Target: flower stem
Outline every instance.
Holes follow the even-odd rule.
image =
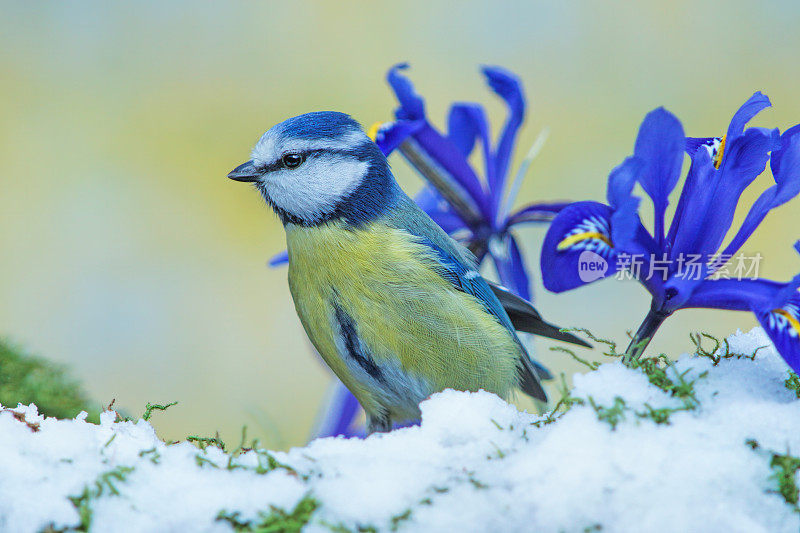
[[[653,336],[666,318],[672,314],[651,309],[645,317],[636,333],[632,339],[623,357],[623,364],[630,365],[632,361],[638,360],[650,342]]]

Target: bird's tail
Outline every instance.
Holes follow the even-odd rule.
[[[496,284],[488,283],[507,313],[515,329],[524,332],[586,347],[591,349],[592,345],[571,333],[561,331],[559,327],[545,321],[531,303]],[[547,370],[541,368],[548,374]]]

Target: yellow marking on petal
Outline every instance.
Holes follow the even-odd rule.
[[[582,233],[575,234],[565,237],[557,246],[557,250],[562,251],[569,248],[573,245],[584,240],[595,239],[601,240],[609,246],[613,248],[613,245],[609,238],[604,234],[599,232],[584,232]]]
[[[379,121],[372,124],[367,131],[367,134],[370,139],[374,142],[376,141],[377,134],[380,128],[383,123]]]
[[[789,312],[784,309],[780,308],[773,310],[773,312],[784,317],[791,325],[797,332],[800,336],[800,321]]]
[[[726,139],[726,135],[723,135],[721,138],[719,147],[713,161],[715,168],[719,168],[723,157],[725,147]]]

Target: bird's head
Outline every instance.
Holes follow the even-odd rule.
[[[353,222],[361,221],[385,204],[385,195],[391,193],[394,182],[383,154],[364,132],[357,122],[344,113],[324,111],[308,113],[285,120],[264,133],[253,149],[250,160],[231,171],[227,176],[233,180],[253,183],[283,222],[307,226],[316,225],[337,218],[346,218]]]

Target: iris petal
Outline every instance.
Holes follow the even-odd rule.
[[[505,248],[492,254],[501,284],[508,288],[513,292],[526,300],[531,300],[530,280],[525,267],[521,252],[515,238],[509,234],[503,243],[498,243]]]
[[[719,138],[712,137],[698,138],[691,137],[687,137],[685,141],[685,151],[690,157],[694,155],[698,148],[712,145],[715,141],[719,141]]]
[[[800,273],[791,280],[785,284],[773,300],[773,307],[780,307],[797,296],[797,292],[800,287]]]
[[[681,307],[688,308],[706,308],[741,311],[768,310],[772,309],[771,303],[775,297],[786,284],[764,279],[720,279],[716,280],[705,280],[696,285],[691,295]]]
[[[465,157],[470,157],[476,141],[479,138],[486,147],[489,143],[488,122],[486,118],[484,109],[479,104],[471,103],[456,103],[451,106],[448,117],[448,125],[447,138],[462,152]]]
[[[315,438],[339,436],[354,436],[358,433],[353,426],[360,409],[359,403],[352,394],[341,382],[337,381],[333,388],[328,400],[323,406],[320,419],[315,430]]]
[[[767,107],[772,106],[767,96],[763,94],[760,91],[753,94],[735,113],[729,125],[726,136],[729,139],[742,134],[747,123],[761,111]]]
[[[781,135],[780,142],[780,146],[772,152],[770,162],[772,172],[775,177],[781,174],[781,165],[786,155],[787,150],[796,150],[796,145],[793,141],[800,133],[800,124],[798,124],[788,129]],[[787,177],[793,172],[797,172],[796,168],[793,170],[787,170]],[[796,164],[796,155],[790,160]]]
[[[764,279],[733,279],[705,280],[696,285],[688,299],[681,307],[686,308],[711,308],[740,311],[752,311],[782,356],[795,371],[800,371],[800,295],[797,291],[800,286],[800,273],[786,284]],[[800,242],[795,246],[800,253]]]
[[[383,153],[387,157],[395,150],[409,137],[421,129],[425,124],[424,120],[398,120],[380,125],[377,129],[374,141],[379,147]]]
[[[285,250],[275,255],[270,259],[268,263],[270,267],[276,267],[288,263],[288,251]]]
[[[616,209],[611,218],[611,236],[616,248],[632,254],[649,255],[656,254],[659,249],[648,232],[644,229],[638,214],[639,198],[633,197]]]
[[[773,151],[771,158],[772,170],[776,184],[763,192],[752,206],[739,230],[721,255],[731,255],[736,253],[752,234],[771,210],[785,203],[800,194],[800,134],[800,129],[795,127],[785,133],[781,140],[783,145],[780,150]]]
[[[517,211],[510,216],[506,224],[506,229],[517,224],[529,222],[549,222],[562,210],[569,205],[571,205],[571,202],[557,202],[555,203],[541,203],[531,204]]]
[[[463,153],[454,143],[434,129],[425,118],[423,100],[415,91],[411,81],[400,72],[409,67],[405,63],[391,68],[386,76],[401,105],[395,112],[397,119],[416,122],[417,129],[399,145],[400,151],[405,157],[453,206],[464,220],[474,226],[480,225],[483,220],[488,218],[490,210],[482,185]]]
[[[450,234],[456,231],[467,227],[463,221],[458,215],[450,206],[450,205],[432,186],[428,185],[421,190],[415,198],[417,205],[441,227],[446,232]]]
[[[609,176],[607,191],[607,199],[613,210],[611,218],[611,237],[616,248],[632,254],[651,255],[658,251],[658,247],[642,225],[638,212],[640,201],[638,197],[632,196],[633,187],[645,169],[645,162],[635,156],[628,158],[612,170]]]
[[[508,171],[509,163],[513,150],[518,130],[524,120],[526,107],[522,84],[518,77],[509,71],[497,66],[483,66],[482,70],[492,90],[504,100],[508,107],[508,117],[499,138],[494,157],[494,170],[489,181],[489,185],[493,195],[493,201],[496,205],[500,200]]]
[[[800,372],[800,295],[796,295],[782,307],[767,311],[756,312],[756,316],[778,351],[784,359],[795,372]]]
[[[726,189],[733,185],[738,189],[743,190],[764,170],[769,159],[769,151],[780,147],[780,137],[778,129],[756,128],[748,128],[742,135],[726,141],[726,148],[718,170],[725,175],[724,182],[719,184],[720,189]]]
[[[720,175],[710,170],[704,162],[699,160],[698,155],[706,150],[697,149],[715,138],[686,138],[686,151],[692,156],[692,167],[681,195],[668,239],[673,258],[683,252],[694,251],[704,254],[710,254],[716,251],[730,226],[736,206],[743,190],[763,171],[770,150],[780,147],[776,131],[752,128],[745,132],[744,127],[760,111],[771,105],[769,99],[760,92],[756,92],[737,111],[729,124],[725,138],[726,148],[719,166]],[[753,212],[734,248],[739,248],[764,217],[760,214],[773,201],[768,197],[775,193],[770,193],[757,201],[757,211]]]
[[[406,159],[451,204],[465,222],[475,227],[481,225],[488,217],[489,210],[483,188],[468,162],[459,149],[451,142],[426,123],[422,128],[400,145],[400,151]]]
[[[703,225],[694,230],[698,231],[702,228],[705,235],[704,253],[712,253],[718,249],[731,226],[737,205],[743,192],[765,168],[769,158],[769,152],[778,144],[778,131],[758,128],[749,128],[745,133],[727,144],[726,152],[723,157],[713,188],[711,200]]]
[[[395,113],[398,119],[407,120],[420,120],[425,119],[424,101],[421,96],[417,94],[411,81],[400,72],[409,68],[408,63],[401,63],[392,67],[387,74],[387,80],[394,92],[401,106]]]
[[[596,202],[577,202],[567,207],[558,214],[549,227],[542,247],[541,260],[542,279],[545,288],[555,293],[563,292],[608,276],[616,272],[616,253],[611,240],[610,220],[613,212],[609,206]],[[593,265],[589,267],[588,260],[593,259]]]
[[[700,225],[708,210],[712,191],[712,182],[715,176],[715,170],[709,152],[705,150],[695,150],[691,155],[691,163],[669,231],[667,238],[667,244],[670,249],[671,256],[674,260],[682,253],[688,252],[694,249],[696,240],[701,237],[696,230]]]
[[[635,145],[634,155],[645,163],[639,180],[646,193],[650,196],[654,204],[655,216],[654,237],[660,245],[664,239],[664,217],[668,202],[668,196],[678,182],[683,159],[685,143],[683,128],[680,122],[674,115],[660,107],[647,115],[640,128]]]
[[[681,254],[694,253],[709,257],[718,250],[731,225],[738,202],[743,192],[763,170],[769,158],[769,153],[778,142],[777,131],[757,128],[749,128],[744,134],[729,141],[719,169],[714,169],[709,157],[703,150],[698,150],[693,157],[692,167],[682,194],[673,224],[675,228],[675,241],[671,251],[672,258]],[[671,227],[670,236],[674,233]]]
[[[664,258],[653,238],[643,226],[638,214],[639,198],[632,197],[616,209],[611,217],[611,236],[616,250],[620,253],[624,253],[633,277],[639,280],[653,296],[657,300],[663,297],[663,286],[671,271],[670,265]]]
[[[607,200],[612,207],[617,207],[625,203],[630,200],[633,189],[645,165],[644,161],[636,157],[628,157],[619,165],[613,169],[609,175],[607,190]]]
[[[476,139],[480,141],[483,153],[487,183],[491,183],[494,172],[494,167],[490,143],[489,124],[483,107],[477,104],[469,103],[457,103],[451,107],[448,119],[448,139],[461,150],[465,157],[469,157],[473,149]]]

